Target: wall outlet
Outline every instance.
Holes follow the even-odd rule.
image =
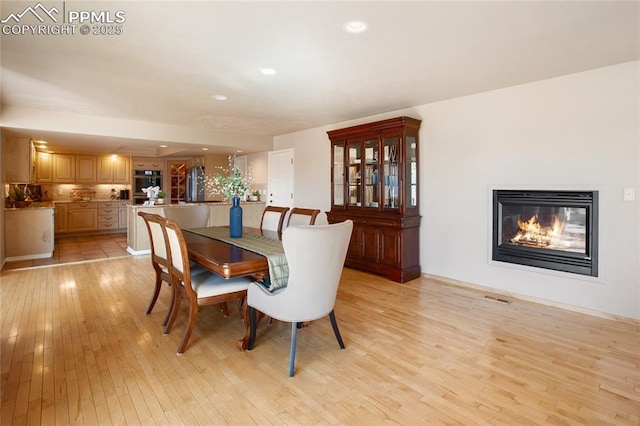
[[[635,188],[624,188],[624,190],[623,197],[624,201],[635,201]]]

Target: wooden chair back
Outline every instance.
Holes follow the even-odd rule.
[[[279,239],[281,238],[283,225],[286,214],[290,207],[266,206],[263,212],[260,228],[262,235],[265,235],[265,231],[269,231],[277,233]]]
[[[287,227],[291,226],[302,225],[314,225],[317,217],[321,211],[318,209],[310,209],[294,207],[291,211],[288,218]]]

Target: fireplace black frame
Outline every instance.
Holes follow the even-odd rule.
[[[493,237],[492,260],[572,273],[597,277],[598,273],[598,191],[563,191],[493,190]],[[543,249],[519,246],[511,244],[502,244],[502,209],[504,205],[519,206],[566,207],[586,208],[586,248],[585,253],[577,253],[559,250]]]

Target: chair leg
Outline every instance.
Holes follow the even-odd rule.
[[[192,333],[195,322],[197,317],[198,311],[198,307],[197,302],[190,302],[189,311],[189,315],[188,324],[181,342],[178,347],[177,354],[181,354],[183,353]]]
[[[294,375],[295,354],[296,350],[297,330],[297,323],[293,321],[292,325],[291,340],[290,354],[289,371],[289,377],[293,377]]]
[[[162,281],[159,273],[156,273],[155,289],[152,297],[148,305],[146,312],[147,315],[151,313],[154,307],[159,295],[161,289],[162,283]]]
[[[256,323],[256,309],[250,306],[247,306],[249,319],[250,334],[249,335],[249,341],[247,346],[247,350],[252,350],[255,342],[257,324]]]
[[[332,310],[329,314],[329,316],[332,326],[335,335],[338,341],[339,345],[341,349],[345,349],[345,346],[341,337],[338,326],[336,320],[334,311]]]
[[[170,283],[168,283],[170,287],[169,287],[171,291],[171,296],[170,303],[168,308],[164,319],[162,323],[162,326],[166,328],[170,318],[176,298],[174,290],[170,285]]]
[[[176,319],[178,310],[179,310],[181,304],[182,298],[177,285],[173,285],[173,299],[171,308],[171,312],[167,324],[165,325],[164,334],[168,334],[170,331]]]

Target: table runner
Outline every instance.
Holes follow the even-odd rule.
[[[230,238],[228,227],[203,227],[201,228],[189,228],[188,231],[224,242],[261,255],[266,256],[269,267],[269,279],[263,283],[269,291],[273,291],[279,288],[286,287],[288,280],[289,270],[287,261],[281,241],[259,235],[249,234],[243,233],[242,238]]]

